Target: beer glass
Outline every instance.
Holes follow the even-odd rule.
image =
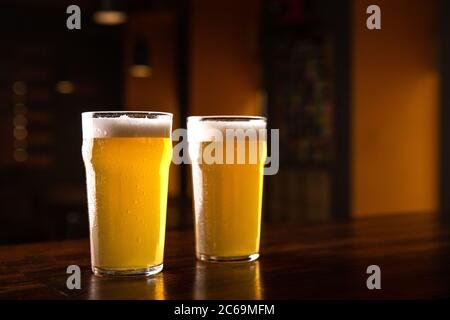
[[[252,261],[259,257],[260,230],[262,202],[264,165],[266,158],[266,119],[261,117],[227,116],[209,116],[205,117],[188,117],[187,127],[188,131],[189,153],[192,165],[192,174],[195,216],[196,254],[198,259],[205,261],[225,262],[230,261]]]
[[[172,114],[156,112],[117,112],[87,112],[82,114],[83,143],[82,152],[86,173],[90,231],[91,261],[94,274],[99,275],[123,276],[132,275],[151,275],[162,271],[165,231],[169,169],[172,156],[171,131],[172,123]]]

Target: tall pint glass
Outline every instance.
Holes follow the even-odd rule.
[[[82,153],[86,171],[92,270],[97,275],[125,276],[130,275],[150,275],[160,272],[163,267],[163,259],[169,170],[172,154],[171,134],[172,114],[156,112],[117,112],[87,112],[82,114],[83,140]]]
[[[192,164],[192,173],[195,217],[196,251],[197,258],[201,260],[221,262],[234,261],[251,261],[259,258],[260,231],[262,202],[264,165],[266,158],[266,119],[261,117],[229,116],[210,116],[206,117],[189,117],[187,125],[188,131],[189,153]]]

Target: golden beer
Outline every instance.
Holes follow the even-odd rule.
[[[264,163],[266,159],[266,139],[261,137],[258,132],[252,137],[233,137],[234,143],[228,148],[226,144],[225,129],[261,130],[265,128],[265,119],[254,117],[190,117],[188,123],[189,151],[192,163],[192,173],[194,197],[196,242],[197,257],[202,260],[224,261],[253,260],[259,256],[260,232],[262,204]],[[215,131],[223,133],[223,140],[214,136],[214,141],[203,141],[212,139],[208,132],[211,128],[220,129]],[[214,161],[207,160],[208,155],[212,155]],[[243,155],[239,164],[239,154]],[[253,149],[254,158],[250,156]]]
[[[90,228],[92,270],[97,274],[120,275],[153,274],[162,270],[165,234],[167,198],[169,170],[172,154],[171,135],[171,114],[137,113],[125,113],[125,118],[120,112],[119,117],[110,118],[101,113],[95,113],[99,117],[91,119],[92,113],[83,116],[83,144],[82,151],[86,169]]]

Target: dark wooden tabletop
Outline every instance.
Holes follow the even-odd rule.
[[[163,272],[151,278],[132,278],[122,279],[98,278],[91,273],[88,240],[81,240],[6,246],[0,247],[0,298],[15,299],[324,299],[333,298],[342,299],[353,298],[362,299],[385,298],[391,299],[418,298],[450,298],[450,225],[442,222],[434,214],[410,214],[361,219],[346,223],[335,224],[305,225],[266,225],[263,229],[260,261],[249,263],[217,264],[200,262],[195,260],[193,232],[187,231],[172,231],[167,233],[164,267]],[[81,290],[69,290],[66,286],[66,267],[73,264],[80,265],[82,272]],[[366,286],[367,275],[366,268],[370,265],[378,265],[381,269],[381,290],[368,290]]]

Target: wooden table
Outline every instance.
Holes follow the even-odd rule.
[[[433,214],[411,214],[361,219],[346,223],[302,226],[294,225],[268,225],[263,228],[262,243],[262,255],[259,261],[251,263],[219,264],[198,262],[194,257],[194,240],[192,231],[172,231],[167,234],[164,271],[153,278],[138,278],[116,279],[95,277],[91,274],[88,240],[81,240],[6,246],[0,247],[0,298],[17,299],[322,299],[335,298],[340,299],[355,298],[359,299],[386,298],[435,298],[450,297],[450,225],[441,221]],[[66,267],[74,263],[82,268],[82,290],[69,290],[66,286]],[[381,267],[381,290],[368,290],[366,286],[366,268],[373,263]]]

